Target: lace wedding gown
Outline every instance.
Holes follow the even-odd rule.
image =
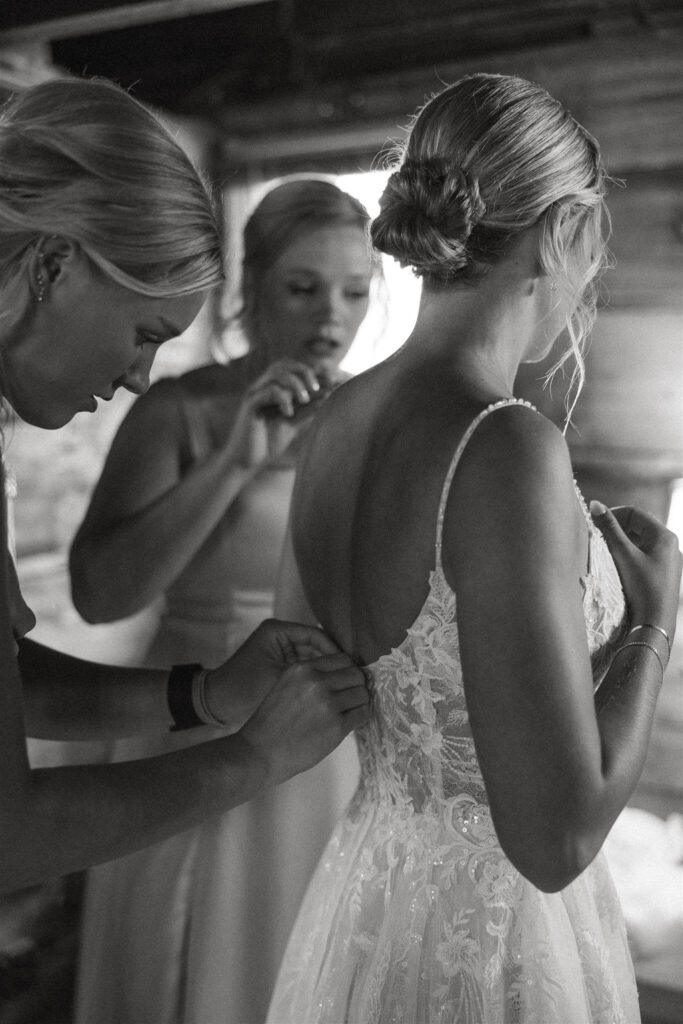
[[[634,1024],[640,1020],[634,977],[619,902],[602,854],[565,890],[548,895],[521,876],[504,854],[496,836],[468,722],[458,644],[454,594],[446,582],[441,563],[441,527],[450,484],[465,444],[485,414],[515,401],[495,403],[476,418],[461,441],[447,475],[438,514],[435,565],[424,606],[400,646],[367,667],[373,709],[371,721],[358,735],[362,779],[348,811],[336,828],[309,887],[283,963],[269,1013],[269,1024],[572,1024]],[[586,630],[597,683],[622,632],[625,607],[618,575],[602,537],[593,524],[578,491],[590,536],[590,564],[583,582]]]

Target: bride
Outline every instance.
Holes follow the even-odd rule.
[[[606,252],[601,230],[605,176],[596,142],[544,89],[517,78],[482,74],[466,77],[438,94],[419,112],[372,227],[373,244],[423,277],[423,295],[415,330],[398,354],[340,388],[325,406],[309,438],[294,498],[290,548],[283,570],[281,604],[290,611],[304,602],[342,648],[367,667],[372,709],[370,724],[359,731],[361,785],[323,855],[291,937],[269,1013],[272,1024],[401,1022],[479,1024],[632,1024],[641,1018],[621,913],[600,847],[638,780],[674,629],[682,560],[674,536],[647,513],[592,504],[591,515],[575,485],[564,436],[529,404],[512,397],[519,364],[544,359],[565,327],[582,377],[581,344],[595,315],[594,284]]]

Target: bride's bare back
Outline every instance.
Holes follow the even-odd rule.
[[[293,540],[301,580],[313,613],[338,643],[364,663],[369,663],[401,642],[420,610],[428,592],[429,575],[433,567],[438,504],[449,462],[469,424],[482,409],[501,396],[461,386],[440,362],[418,366],[399,356],[348,383],[330,400],[320,416],[302,464],[293,508]],[[457,519],[458,488],[454,487],[449,516]],[[487,440],[485,435],[476,442],[484,457]]]

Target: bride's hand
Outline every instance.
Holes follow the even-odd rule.
[[[293,441],[307,412],[314,409],[327,392],[326,382],[320,380],[313,370],[304,363],[287,360],[279,360],[271,365],[248,389],[240,405],[230,439],[230,443],[236,461],[247,468],[255,468],[281,455]]]
[[[592,501],[591,511],[594,521],[601,531],[613,557],[624,589],[631,623],[656,625],[666,630],[671,641],[674,635],[679,601],[682,566],[683,562],[676,535],[665,527],[655,516],[631,506],[620,506],[609,509],[600,503]]]

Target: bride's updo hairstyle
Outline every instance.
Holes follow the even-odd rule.
[[[103,274],[124,287],[154,298],[199,292],[223,280],[219,219],[211,194],[185,152],[155,115],[121,88],[107,81],[64,78],[48,81],[22,91],[0,108],[0,328],[10,327],[21,319],[31,299],[26,268],[42,236],[58,235],[74,240]]]
[[[481,222],[486,209],[482,199],[478,180],[452,161],[442,156],[431,156],[420,161],[406,157],[400,169],[391,175],[380,202],[380,213],[372,224],[371,233],[375,247],[393,256],[404,266],[410,266],[416,274],[427,281],[442,282],[465,276],[468,269],[472,270],[471,247],[467,245],[475,226]]]
[[[541,224],[539,255],[540,267],[550,276],[559,298],[567,298],[567,325],[572,344],[555,369],[573,352],[578,362],[574,377],[580,389],[583,378],[582,345],[595,319],[597,274],[606,263],[606,247],[602,229],[606,177],[595,139],[552,97],[540,86],[516,77],[488,74],[476,74],[464,77],[430,99],[415,115],[406,143],[398,153],[398,167],[390,177],[380,202],[380,212],[371,225],[372,244],[421,276],[426,288],[476,281],[498,260],[522,230]]]

